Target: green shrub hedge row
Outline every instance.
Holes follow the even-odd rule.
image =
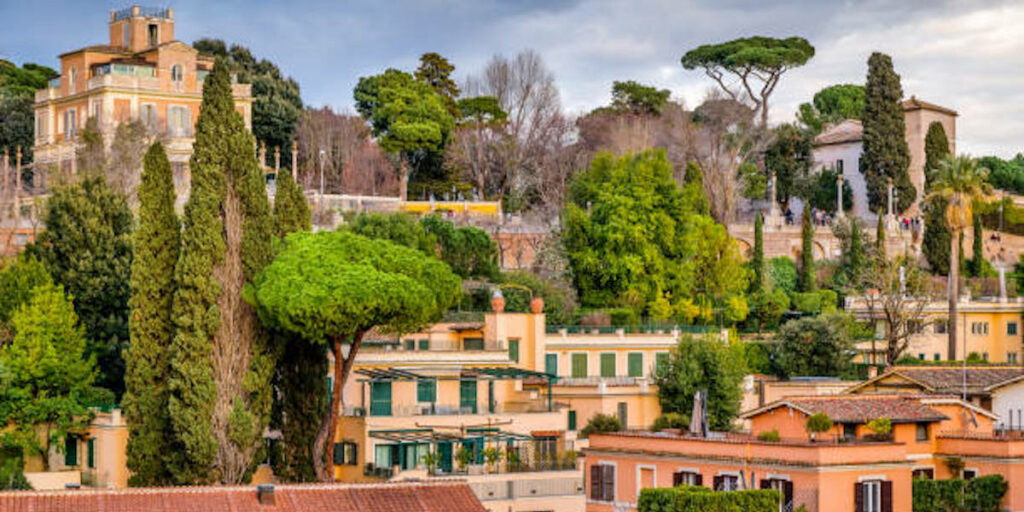
[[[913,512],[998,512],[1000,508],[1000,501],[1007,491],[1008,485],[1001,475],[989,475],[968,480],[957,479],[939,480],[916,479],[913,483]]]
[[[774,490],[748,490],[721,492],[716,492],[707,487],[680,486],[673,488],[653,488],[643,489],[638,500],[638,512],[778,512],[781,496],[779,492]]]

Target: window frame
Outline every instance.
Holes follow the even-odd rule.
[[[617,376],[617,354],[614,352],[601,352],[599,359],[600,363],[599,368],[601,377],[612,378]]]
[[[929,422],[917,422],[915,425],[915,440],[918,442],[922,442],[930,440],[930,432],[931,430]],[[923,431],[923,437],[921,436]]]
[[[627,375],[630,377],[643,377],[643,352],[629,352],[627,355]]]

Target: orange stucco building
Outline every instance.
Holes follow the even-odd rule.
[[[189,189],[188,164],[201,102],[203,81],[214,65],[213,57],[203,55],[186,43],[176,40],[173,9],[132,6],[128,8],[111,12],[109,18],[109,38],[105,44],[90,45],[60,55],[60,77],[51,81],[48,88],[36,92],[35,103],[35,139],[34,152],[36,169],[50,172],[73,173],[78,136],[89,118],[95,118],[109,147],[118,124],[132,120],[141,120],[153,136],[163,139],[175,174],[175,181],[180,197]],[[251,129],[251,86],[247,84],[231,84],[236,108]]]
[[[746,488],[772,488],[784,494],[784,511],[804,506],[810,512],[843,511],[866,512],[908,512],[912,509],[912,478],[951,478],[951,472],[943,461],[950,456],[960,457],[965,463],[964,478],[1000,473],[1010,484],[1002,506],[1007,510],[1024,510],[1024,437],[1002,433],[994,428],[995,415],[952,396],[904,395],[841,395],[786,398],[742,415],[752,423],[750,433],[713,433],[700,437],[677,431],[633,431],[592,436],[586,454],[585,472],[588,511],[635,510],[640,489],[651,487],[668,487],[683,483],[727,490]],[[821,412],[833,419],[835,426],[812,441],[804,429],[808,416]],[[889,418],[893,425],[891,437],[874,440],[864,424],[876,418]],[[779,441],[758,440],[759,433],[777,431]]]

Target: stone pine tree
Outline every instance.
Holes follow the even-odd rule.
[[[316,481],[315,449],[318,436],[328,434],[324,420],[327,401],[325,377],[328,373],[328,361],[325,347],[305,342],[300,335],[284,330],[272,332],[272,343],[277,359],[274,376],[275,401],[271,425],[283,434],[273,458],[275,476],[285,482],[305,482]],[[311,219],[309,205],[301,188],[287,171],[278,176],[274,205],[275,236],[282,238],[293,232],[311,230]]]
[[[800,290],[805,293],[814,291],[816,287],[816,280],[814,268],[813,253],[813,246],[814,228],[811,220],[810,207],[805,205],[803,212],[802,225],[802,242],[801,257],[800,280],[799,279]]]
[[[755,217],[754,230],[754,242],[753,253],[751,259],[751,266],[753,271],[754,277],[752,282],[751,291],[755,293],[762,290],[764,285],[764,259],[763,236],[763,216],[761,212],[758,212]]]
[[[173,483],[168,460],[180,455],[170,447],[173,435],[168,409],[169,350],[174,332],[172,305],[175,288],[173,276],[179,253],[180,222],[175,212],[175,194],[172,171],[162,144],[158,142],[150,147],[145,156],[138,196],[140,203],[138,223],[134,238],[135,257],[132,266],[129,330],[131,342],[126,354],[126,393],[123,406],[129,427],[127,463],[132,475],[130,481],[133,486],[161,486]]]
[[[869,205],[877,211],[887,208],[888,179],[892,179],[898,193],[897,211],[902,212],[914,202],[917,192],[910,180],[908,169],[910,161],[909,149],[905,137],[905,123],[901,102],[903,94],[899,75],[894,71],[891,58],[887,55],[876,52],[869,57],[863,125],[863,155],[861,159],[862,170],[867,181]]]
[[[175,274],[177,286],[173,308],[176,330],[172,346],[169,410],[183,463],[171,467],[177,483],[240,483],[248,480],[258,459],[264,430],[269,421],[271,398],[270,380],[274,366],[266,338],[251,307],[242,298],[242,289],[272,258],[272,221],[262,173],[254,154],[254,140],[234,106],[228,74],[223,62],[218,62],[204,84],[203,97],[190,164],[192,173],[190,196],[184,210],[180,255]]]
[[[924,202],[925,234],[922,240],[922,251],[933,273],[940,275],[947,275],[949,270],[951,234],[946,225],[945,213],[948,206],[947,200],[941,196],[931,196]],[[950,155],[949,143],[942,124],[938,121],[930,123],[925,140],[925,176],[926,180],[925,189],[929,193],[941,161]]]

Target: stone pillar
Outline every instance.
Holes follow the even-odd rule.
[[[280,148],[279,146],[275,146],[275,174],[279,172],[280,166]]]
[[[266,164],[266,148],[265,141],[260,141],[259,160],[259,164],[261,171],[265,172]]]
[[[892,179],[890,178],[887,182],[887,214],[890,216],[894,215],[893,192],[894,188]]]
[[[843,175],[838,173],[837,180],[837,211],[836,215],[840,218],[844,216],[843,203]]]
[[[15,189],[13,197],[14,198],[15,218],[20,218],[20,207],[21,179],[22,171],[21,167],[22,157],[21,147],[19,145],[16,149],[15,182]]]
[[[4,194],[8,193],[10,189],[9,187],[10,183],[9,176],[10,172],[9,159],[9,150],[5,146],[3,154],[3,164],[2,168],[3,176],[3,180]]]
[[[297,144],[294,140],[292,143],[291,160],[291,171],[293,179],[297,177],[297,156],[298,152],[297,148]]]

